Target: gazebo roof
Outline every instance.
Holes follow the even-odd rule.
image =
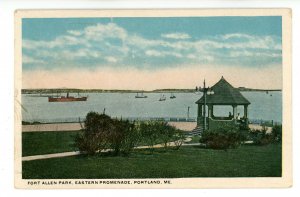
[[[208,104],[221,105],[249,105],[250,103],[240,92],[237,88],[235,88],[225,80],[223,76],[222,77],[214,86],[211,87],[212,91],[213,89],[214,94],[210,95],[206,95],[206,103]],[[204,104],[204,96],[203,96],[195,103],[198,104]]]

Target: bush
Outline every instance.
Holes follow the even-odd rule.
[[[83,128],[82,132],[76,136],[75,141],[75,145],[79,150],[88,154],[92,155],[98,152],[102,152],[106,149],[110,149],[115,155],[119,155],[121,153],[126,155],[131,153],[136,145],[142,141],[148,146],[149,146],[152,152],[154,151],[154,144],[163,144],[166,151],[172,141],[175,141],[175,148],[179,149],[183,142],[185,138],[183,133],[179,132],[175,127],[169,125],[165,122],[159,121],[152,121],[136,123],[132,123],[127,121],[112,119],[108,116],[104,114],[100,114],[95,112],[89,112],[86,117]]]
[[[266,145],[272,143],[273,139],[273,136],[271,134],[267,133],[265,128],[262,129],[264,130],[251,130],[251,134],[250,134],[252,137],[253,143],[257,145]]]
[[[108,148],[108,136],[112,126],[111,124],[111,120],[109,116],[103,114],[99,114],[95,112],[89,112],[86,117],[86,118],[84,122],[84,128],[81,133],[76,136],[75,141],[75,146],[81,151],[91,155],[101,151]]]
[[[163,144],[165,151],[169,147],[170,143],[174,141],[182,140],[182,135],[179,135],[179,133],[176,128],[167,124],[167,122],[159,121],[149,121],[147,122],[142,122],[139,126],[140,133],[142,141],[146,143],[147,147],[148,145],[153,153],[154,149],[154,145],[157,144]],[[175,145],[175,146],[179,145],[178,150],[182,143],[183,142],[179,142],[179,144]]]
[[[157,142],[159,138],[159,132],[160,126],[158,122],[152,121],[148,121],[150,122],[142,122],[139,127],[142,138],[142,141],[146,143],[147,147],[148,145],[153,153],[154,150],[154,146]]]
[[[245,137],[242,132],[240,132],[238,128],[234,127],[224,127],[218,129],[212,130],[208,130],[203,132],[199,141],[200,143],[204,143],[205,144],[207,148],[218,149],[222,149],[235,148],[237,147],[244,141]]]
[[[176,130],[177,129],[173,126],[168,125],[167,122],[161,122],[163,123],[159,123],[158,126],[159,138],[163,143],[165,150],[167,149],[170,144],[173,139],[174,141],[174,137]]]
[[[273,125],[272,132],[274,142],[281,142],[282,140],[282,125],[275,125],[274,127]]]
[[[117,120],[112,119],[108,116],[104,114],[99,114],[95,112],[89,112],[86,117],[86,119],[84,122],[84,128],[81,133],[77,135],[75,139],[75,143],[76,147],[78,147],[80,151],[86,152],[88,154],[92,155],[98,152],[101,152],[105,149],[111,149],[116,156],[121,153],[128,154],[132,151],[137,142],[137,134],[134,128],[134,123],[130,123],[129,121]]]
[[[282,138],[282,126],[280,125],[275,125],[272,129],[271,133],[267,133],[267,129],[264,126],[262,130],[251,130],[250,135],[250,137],[254,144],[259,145],[266,145],[272,143],[276,143],[281,142]]]
[[[172,138],[174,142],[175,148],[175,150],[179,150],[185,139],[186,138],[183,132],[179,130],[176,130],[174,136],[173,134],[173,138]]]
[[[117,156],[119,153],[128,154],[132,151],[139,139],[138,136],[137,132],[134,127],[134,123],[130,123],[129,121],[115,120],[113,120],[113,127],[110,132],[109,137],[108,139],[110,143],[110,147],[114,152]]]

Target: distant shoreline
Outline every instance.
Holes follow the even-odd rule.
[[[147,91],[145,90],[119,90],[115,89],[115,90],[95,89],[71,89],[65,88],[67,89],[22,89],[21,92],[23,94],[47,94],[64,93],[68,93],[66,92],[73,93],[142,93],[140,92],[147,93],[194,93],[196,89],[159,89]],[[255,89],[251,88],[239,87],[238,90],[244,92],[268,92],[283,91],[280,89]],[[202,90],[199,91],[202,92]]]

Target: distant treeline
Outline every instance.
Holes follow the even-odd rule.
[[[175,93],[184,92],[193,92],[196,90],[194,89],[160,89],[148,91],[144,90],[121,90],[115,89],[111,90],[99,89],[22,89],[22,94],[48,94],[61,93],[65,93],[69,92],[70,93],[138,93],[142,92],[147,93],[154,93],[171,92]]]
[[[195,89],[158,89],[149,91],[143,90],[122,90],[114,89],[110,90],[100,89],[72,89],[66,88],[68,89],[23,89],[21,90],[22,94],[47,94],[64,93],[68,93],[66,92],[73,93],[138,93],[142,92],[147,93],[190,93],[195,92]],[[240,87],[236,89],[238,89],[241,91],[265,91],[263,92],[272,91],[282,91],[279,89],[254,89],[242,87]],[[202,91],[201,87],[198,91],[202,92]]]
[[[240,91],[261,91],[266,92],[277,91],[281,91],[281,89],[256,89],[252,88],[238,87],[240,88],[236,88]]]

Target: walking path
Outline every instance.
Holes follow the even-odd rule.
[[[52,124],[45,124],[27,125],[22,125],[22,132],[29,132],[54,131],[74,131],[82,129],[80,123],[54,123]]]
[[[78,155],[83,154],[82,152],[78,151],[75,151],[71,152],[66,152],[60,153],[48,154],[40,155],[28,156],[22,157],[22,161],[26,161],[39,160],[43,159],[58,158],[71,156],[75,156]],[[145,149],[150,147],[148,146],[138,146],[140,147],[135,147],[135,149]],[[162,148],[163,146],[163,144],[156,144],[158,145],[154,145],[153,148]],[[184,142],[188,142],[192,140],[192,138],[189,138],[189,137],[185,139]],[[171,142],[170,141],[169,146],[175,146],[175,142]],[[101,152],[107,152],[112,150],[110,149],[106,149]],[[187,145],[187,144],[181,144],[183,145]]]
[[[58,153],[50,154],[40,155],[28,156],[22,157],[22,161],[28,161],[44,159],[56,158],[72,156],[79,155],[82,153],[79,151],[75,151],[73,152],[68,152]]]
[[[55,123],[51,124],[45,124],[27,125],[22,125],[22,132],[33,132],[58,131],[74,131],[82,129],[80,123]],[[196,122],[169,122],[168,124],[177,128],[178,129],[185,131],[190,131],[197,127],[197,123]]]
[[[51,124],[46,124],[26,125],[22,125],[22,132],[31,132],[58,131],[76,131],[82,129],[80,123],[55,123]],[[178,129],[185,131],[191,131],[196,128],[197,124],[196,122],[168,122],[168,124],[177,128]],[[255,124],[249,124],[250,129],[255,129],[262,130],[263,127],[259,125]],[[267,128],[267,132],[271,132],[272,127],[265,127]]]

